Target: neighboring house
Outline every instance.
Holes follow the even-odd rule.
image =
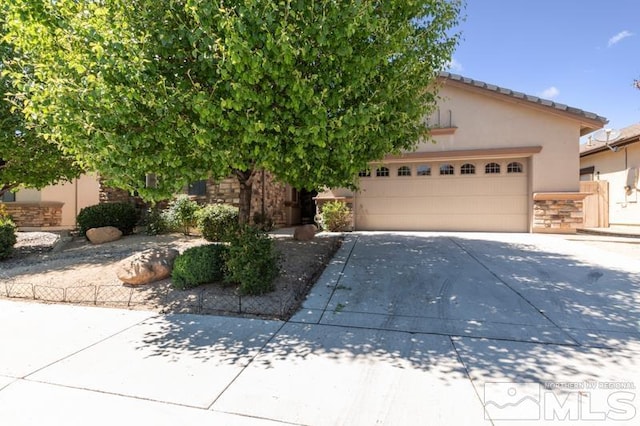
[[[640,167],[640,124],[635,124],[620,130],[620,136],[609,143],[591,141],[580,146],[580,180],[585,182],[592,181],[601,183],[596,188],[604,193],[601,199],[604,204],[605,211],[608,221],[600,226],[615,225],[629,225],[640,226],[640,208],[638,175]]]
[[[46,229],[55,230],[75,228],[77,214],[82,208],[99,202],[99,180],[93,175],[84,175],[72,181],[48,186],[41,190],[29,189],[23,189],[13,193],[5,193],[1,200],[16,223],[22,230],[39,229]]]
[[[579,191],[579,138],[603,127],[607,119],[595,114],[486,83],[442,72],[439,108],[436,114],[429,118],[435,143],[421,142],[416,151],[397,156],[388,156],[380,163],[371,164],[370,170],[362,171],[357,192],[340,189],[329,189],[317,197],[319,205],[333,199],[345,200],[353,207],[353,227],[357,230],[434,230],[457,231],[564,232],[574,232],[582,223],[583,195]]]

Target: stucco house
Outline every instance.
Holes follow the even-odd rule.
[[[582,225],[584,194],[579,191],[579,138],[603,127],[607,119],[592,113],[451,73],[442,73],[439,80],[442,84],[437,112],[428,119],[435,143],[421,142],[416,151],[397,156],[389,156],[360,173],[359,190],[329,189],[318,194],[314,191],[301,191],[275,181],[268,173],[259,175],[253,186],[252,214],[263,213],[272,218],[277,226],[287,226],[312,222],[317,207],[329,200],[345,200],[352,208],[354,230],[427,230],[537,232],[573,232]],[[109,190],[100,185],[99,179],[93,178],[82,186],[72,185],[72,194],[88,191],[76,200],[68,195],[62,209],[60,226],[73,226],[78,206],[97,202],[120,201],[131,197],[126,192]],[[220,182],[204,181],[193,183],[185,190],[203,203],[219,202],[238,203],[239,186],[234,178]],[[54,201],[54,189],[44,189],[39,199],[33,192],[29,198],[40,203]],[[16,196],[16,202],[27,199],[21,190]]]
[[[334,199],[347,201],[353,207],[353,228],[357,230],[426,230],[536,232],[573,232],[581,226],[584,194],[579,192],[579,138],[603,127],[608,120],[593,113],[450,73],[442,73],[439,109],[429,120],[435,142],[421,142],[416,151],[397,156],[388,156],[380,163],[372,164],[370,170],[360,172],[359,191],[328,189],[318,196],[319,203]]]
[[[591,141],[580,146],[580,180],[584,183],[592,182],[595,190],[600,192],[599,196],[601,215],[605,216],[605,221],[595,222],[590,226],[627,225],[640,226],[639,180],[640,160],[640,122],[619,130],[620,135],[609,143],[603,142]],[[598,214],[595,206],[592,213],[590,209],[588,214]]]

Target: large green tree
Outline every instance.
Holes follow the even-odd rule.
[[[358,171],[388,153],[411,149],[428,131],[422,118],[436,106],[436,74],[450,59],[458,38],[453,32],[460,10],[459,0],[108,0],[12,0],[8,6],[8,39],[23,53],[11,64],[12,74],[26,100],[23,113],[38,123],[40,134],[76,157],[84,168],[99,171],[114,186],[137,191],[147,199],[161,199],[181,189],[187,182],[207,177],[220,178],[234,173],[241,183],[241,221],[247,221],[254,171],[265,168],[281,180],[301,189],[325,186],[353,186]],[[155,174],[156,188],[144,188],[144,175]],[[33,73],[20,73],[24,67],[32,67]]]
[[[4,71],[4,64],[12,60],[16,53],[10,44],[0,38],[0,196],[7,191],[20,187],[28,187],[41,188],[47,185],[76,177],[80,172],[72,157],[64,154],[58,146],[38,136],[37,132],[31,128],[28,122],[22,113],[23,99],[19,96],[15,96],[12,81]],[[0,35],[5,34],[5,21],[2,7],[0,7]],[[23,72],[28,72],[28,68],[24,68]]]

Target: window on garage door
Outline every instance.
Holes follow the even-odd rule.
[[[523,167],[522,163],[516,162],[512,162],[507,165],[507,173],[523,173]]]
[[[431,167],[428,165],[418,165],[417,168],[417,175],[420,176],[431,176]]]
[[[379,177],[389,177],[389,168],[385,167],[379,167],[376,171],[376,176]]]
[[[485,164],[485,174],[498,174],[501,172],[501,168],[500,164],[493,162]]]
[[[461,175],[473,175],[477,172],[476,171],[475,165],[474,165],[470,163],[466,163],[462,165],[460,171]]]
[[[401,166],[403,167],[399,167],[397,171],[397,176],[411,176],[411,168],[408,166]]]
[[[359,177],[370,177],[371,175],[371,171],[369,170],[361,170],[359,173]]]
[[[454,175],[454,169],[453,165],[449,164],[442,164],[441,166],[440,164],[439,173],[441,175]]]

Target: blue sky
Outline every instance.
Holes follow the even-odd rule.
[[[450,72],[545,98],[602,115],[610,121],[607,127],[617,129],[640,122],[640,90],[633,88],[633,79],[640,79],[640,0],[467,0],[466,19],[458,26],[463,35],[460,44],[453,56]]]

